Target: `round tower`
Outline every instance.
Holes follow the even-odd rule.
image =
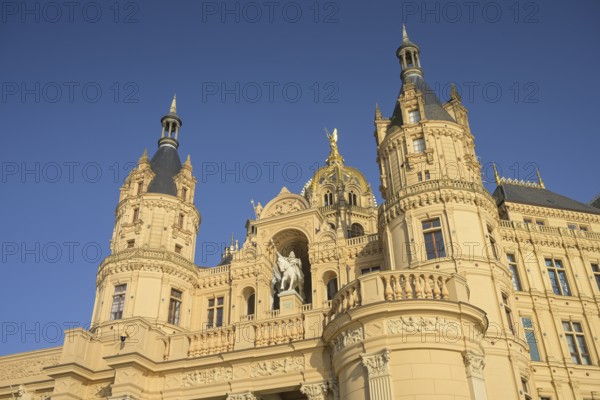
[[[121,188],[115,215],[115,223],[111,244],[111,253],[100,265],[97,277],[97,293],[92,322],[96,325],[108,324],[129,318],[141,318],[174,331],[190,327],[191,290],[196,278],[194,259],[196,239],[201,220],[200,215],[194,204],[194,195],[196,180],[193,175],[190,157],[182,164],[177,150],[179,146],[178,137],[182,122],[177,113],[175,96],[168,114],[161,118],[162,132],[156,153],[150,160],[145,151]]]

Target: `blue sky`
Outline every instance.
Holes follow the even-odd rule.
[[[385,116],[390,115],[400,87],[399,66],[394,53],[401,41],[401,23],[405,20],[411,40],[419,44],[426,81],[444,97],[451,82],[456,82],[468,109],[479,155],[485,167],[495,160],[506,177],[532,178],[537,165],[549,189],[587,203],[600,191],[597,178],[590,175],[600,142],[595,122],[599,107],[598,52],[600,2],[593,0],[566,2],[528,2],[316,1],[238,2],[234,1],[116,2],[74,2],[71,8],[62,3],[29,1],[0,3],[1,89],[0,94],[3,143],[0,148],[2,201],[1,205],[0,355],[62,344],[62,329],[74,324],[87,325],[92,313],[97,265],[108,252],[119,188],[130,167],[146,148],[152,156],[160,133],[160,117],[166,113],[175,92],[183,125],[180,135],[180,158],[190,154],[198,182],[195,202],[202,216],[195,262],[200,265],[215,265],[219,257],[206,251],[225,244],[232,233],[243,240],[245,220],[253,215],[250,199],[266,204],[284,186],[297,193],[329,153],[323,129],[339,129],[339,147],[348,164],[361,169],[376,191],[379,184],[373,128],[374,105],[378,101]]]

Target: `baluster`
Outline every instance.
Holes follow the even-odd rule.
[[[304,321],[301,316],[297,319],[298,325],[299,339],[304,339],[305,330],[304,329],[304,325],[303,323]]]
[[[405,280],[405,288],[404,288],[406,295],[405,299],[412,299],[413,297],[413,291],[411,283],[411,279],[412,275],[408,274],[406,274],[405,276],[404,274]]]
[[[283,340],[283,328],[284,322],[280,321],[279,321],[275,323],[276,329],[276,343],[278,344],[282,342]]]
[[[393,293],[390,285],[389,278],[388,276],[382,276],[382,278],[384,282],[384,296],[385,300],[392,300],[393,298]]]
[[[402,297],[401,276],[394,276],[394,298],[397,300],[402,298]]]
[[[421,279],[420,275],[415,275],[414,279],[415,285],[415,290],[416,298],[421,299],[423,298],[423,289],[420,280]]]
[[[439,286],[439,281],[440,277],[436,276],[433,276],[433,293],[434,299],[438,299],[440,298],[440,294],[441,292]]]
[[[348,302],[349,309],[354,308],[355,304],[355,289],[356,288],[352,287],[350,289],[350,294],[348,297],[349,301]]]
[[[275,336],[274,327],[274,322],[270,322],[269,324],[268,343],[269,345],[274,343]]]
[[[424,275],[424,292],[425,298],[430,299],[434,298],[433,297],[432,294],[432,290],[429,281],[430,276]]]
[[[442,299],[445,300],[449,298],[449,294],[448,290],[446,286],[446,280],[443,276],[441,279],[441,285],[442,285],[441,289]]]
[[[200,355],[205,355],[206,353],[207,342],[207,338],[206,333],[202,332],[198,337],[199,342],[200,340]]]

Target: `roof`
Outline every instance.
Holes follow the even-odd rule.
[[[535,206],[559,209],[567,210],[586,213],[600,214],[600,209],[591,206],[559,194],[553,192],[546,189],[535,186],[526,186],[503,183],[494,190],[493,196],[499,206],[503,202],[509,202],[533,205]]]
[[[159,193],[177,196],[177,188],[173,178],[180,172],[182,165],[177,150],[171,146],[167,145],[164,145],[159,147],[157,151],[150,162],[151,168],[155,175],[155,176],[148,188],[148,192],[155,193]]]
[[[422,77],[418,75],[412,75],[406,77],[405,81],[408,81],[414,84],[417,90],[423,93],[425,105],[425,117],[422,119],[435,120],[442,120],[452,122],[456,122],[443,107],[435,92],[430,88]],[[399,127],[403,125],[402,115],[399,103],[397,101],[394,110],[388,130],[393,127]]]

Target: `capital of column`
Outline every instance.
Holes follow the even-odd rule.
[[[232,394],[228,394],[226,400],[257,400],[256,396],[253,393],[249,392],[244,392],[246,393]]]
[[[305,394],[308,400],[327,400],[328,385],[327,381],[322,383],[308,384],[302,384],[299,391],[303,394]]]
[[[382,352],[369,354],[361,354],[362,364],[367,370],[369,378],[380,376],[389,375],[389,369],[388,364],[390,357],[390,350],[385,348]]]

